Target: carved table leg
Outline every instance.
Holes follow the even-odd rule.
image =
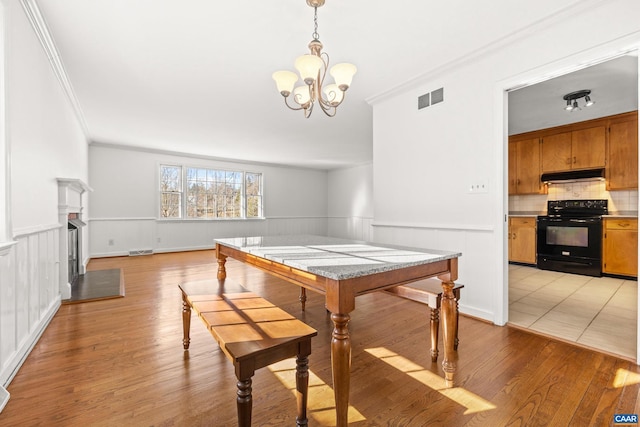
[[[436,308],[431,309],[430,319],[431,341],[431,354],[432,362],[436,362],[438,357],[438,348],[439,326],[439,310],[440,309]]]
[[[191,307],[187,300],[185,295],[183,293],[182,302],[182,310],[183,332],[183,347],[185,350],[189,349],[190,341],[190,329],[191,311]]]
[[[348,414],[350,383],[351,345],[348,328],[348,323],[351,317],[347,314],[340,314],[332,313],[331,318],[334,323],[334,327],[331,344],[333,381],[336,409],[336,417],[337,427],[346,427],[348,424]]]
[[[304,354],[298,354],[296,361],[296,379],[297,401],[297,408],[296,427],[304,427],[308,426],[307,409],[309,376],[308,369],[308,357]],[[310,351],[310,340],[308,346]]]
[[[305,311],[307,298],[306,292],[306,288],[302,287],[301,287],[299,299],[300,303],[301,303],[302,311]]]
[[[457,329],[456,304],[456,300],[452,290],[454,286],[454,282],[450,281],[442,281],[443,293],[441,303],[441,315],[443,322],[444,359],[442,363],[443,369],[445,373],[445,383],[447,387],[453,387],[457,361],[457,352],[454,347]]]
[[[225,280],[226,278],[226,270],[225,265],[227,256],[217,253],[217,261],[218,265],[217,278],[219,280]]]
[[[237,406],[238,426],[243,427],[251,427],[252,403],[252,380],[250,378],[245,380],[239,380],[237,383]]]

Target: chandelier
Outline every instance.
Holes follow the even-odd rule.
[[[272,76],[276,83],[278,91],[284,98],[285,105],[292,110],[303,110],[305,118],[309,118],[316,103],[328,117],[335,116],[337,108],[343,102],[346,91],[351,84],[352,79],[357,70],[353,64],[347,63],[339,63],[329,69],[329,55],[322,51],[323,46],[319,39],[317,16],[317,8],[323,6],[326,0],[306,0],[307,4],[314,9],[314,31],[312,35],[313,39],[308,46],[311,53],[298,57],[294,64],[304,84],[294,88],[299,76],[290,71],[276,71]],[[324,87],[324,81],[328,68],[330,74],[335,82]],[[294,106],[289,103],[288,98],[293,93]]]
[[[577,102],[577,100],[581,98],[585,98],[585,106],[588,107],[592,106],[595,102],[590,99],[591,90],[586,90],[586,89],[569,93],[563,96],[563,98],[566,102],[565,110],[571,112],[581,110]]]

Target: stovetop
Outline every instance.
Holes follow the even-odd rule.
[[[593,216],[608,215],[608,200],[604,199],[590,199],[588,200],[552,200],[548,201],[547,206],[548,207],[547,214],[549,216],[560,216],[564,217],[573,216]]]

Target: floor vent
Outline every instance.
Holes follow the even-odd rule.
[[[129,252],[129,256],[152,255],[150,254],[153,254],[153,250],[151,249],[140,249],[138,250],[130,250]]]

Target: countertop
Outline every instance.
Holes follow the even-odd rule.
[[[608,214],[602,216],[605,218],[638,218],[638,211],[613,211]],[[546,212],[528,211],[512,211],[508,213],[508,217],[534,217],[542,215],[546,215]]]
[[[277,235],[234,238],[214,239],[217,243],[298,269],[332,279],[339,280],[354,278],[387,271],[460,257],[462,253],[429,249],[408,248],[400,246],[379,244],[321,236],[303,235]]]

